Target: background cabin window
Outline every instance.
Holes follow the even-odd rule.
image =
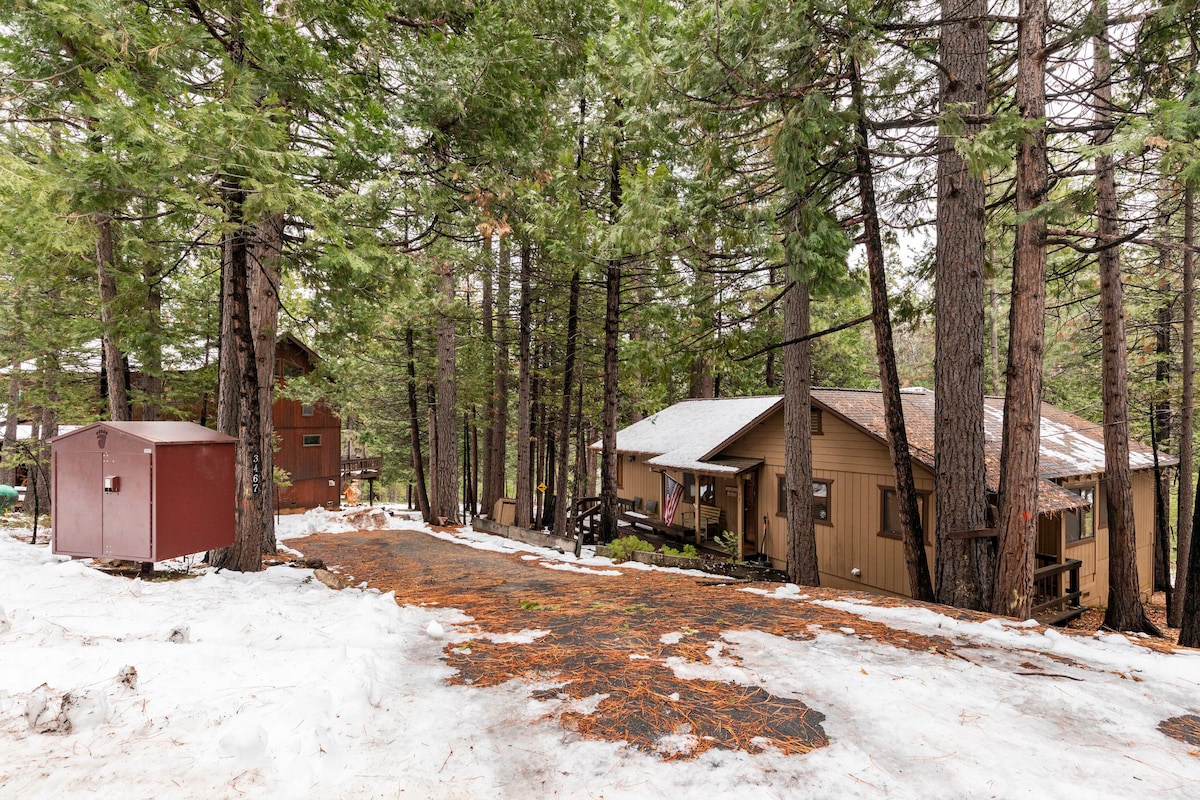
[[[815,522],[826,524],[832,524],[830,518],[830,505],[829,501],[831,481],[813,479],[813,518]],[[778,516],[786,516],[786,483],[784,475],[777,475]]]
[[[303,446],[317,446],[321,445],[321,434],[305,434],[302,438],[302,442]]]
[[[898,506],[896,490],[884,487],[881,491],[881,500],[882,518],[880,535],[897,538],[901,537],[903,533]],[[918,492],[918,510],[922,525],[922,544],[926,541],[924,528],[927,516],[928,492]]]
[[[1064,513],[1068,543],[1090,540],[1095,536],[1095,516],[1094,511],[1096,491],[1093,485],[1066,487],[1077,494],[1090,505],[1086,508],[1073,509]]]
[[[315,412],[313,404],[303,403],[301,406],[301,415],[305,417],[309,417],[314,416]]]
[[[810,412],[810,419],[811,435],[822,435],[823,433],[822,425],[823,421],[822,416],[822,410],[813,408]]]

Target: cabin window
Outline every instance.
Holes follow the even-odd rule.
[[[831,481],[820,479],[813,479],[812,483],[813,491],[813,518],[815,522],[823,524],[831,524],[830,497]],[[777,475],[778,516],[786,516],[786,484],[785,475]]]
[[[304,447],[315,446],[321,446],[321,434],[305,434],[302,438],[302,443]]]
[[[715,503],[715,476],[699,476],[700,502],[711,505]],[[684,473],[684,501],[690,504],[696,503],[697,476],[690,473]]]
[[[823,417],[821,409],[812,408],[810,412],[810,421],[811,435],[823,435],[823,430],[822,426],[823,422]]]
[[[881,488],[881,529],[879,535],[891,538],[901,538],[903,534],[902,525],[900,519],[898,498],[897,493],[893,488]],[[922,545],[926,540],[924,534],[925,522],[928,515],[928,492],[918,492],[918,510],[922,526]]]
[[[1090,505],[1085,508],[1074,509],[1064,513],[1067,541],[1069,543],[1093,540],[1095,533],[1095,499],[1096,493],[1094,484],[1072,487],[1065,487],[1079,496]]]
[[[301,403],[301,415],[304,417],[310,417],[314,416],[315,412],[314,405],[309,403]]]

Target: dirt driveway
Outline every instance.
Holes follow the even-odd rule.
[[[669,758],[691,758],[712,747],[758,751],[767,745],[786,753],[802,753],[828,744],[821,712],[793,699],[773,696],[760,687],[678,677],[679,667],[732,658],[722,647],[723,632],[751,628],[795,639],[811,639],[818,630],[851,632],[860,637],[884,638],[894,646],[953,655],[954,644],[945,639],[898,631],[834,609],[765,597],[714,579],[656,571],[581,568],[524,554],[503,554],[454,544],[414,531],[383,530],[343,534],[320,534],[288,542],[309,557],[318,557],[344,575],[395,595],[399,603],[455,607],[473,618],[470,642],[447,645],[448,663],[458,670],[455,683],[487,687],[519,677],[556,688],[531,692],[533,697],[580,701],[602,697],[598,704],[562,705],[561,722],[586,737],[622,741]],[[663,752],[662,738],[687,734],[694,745],[681,751]],[[847,593],[805,589],[812,598],[844,598]],[[511,637],[520,631],[539,631],[541,636]],[[762,584],[769,592],[779,585]]]

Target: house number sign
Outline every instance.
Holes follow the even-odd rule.
[[[252,493],[257,495],[260,491],[261,485],[261,457],[259,453],[254,453],[251,458],[252,462]]]

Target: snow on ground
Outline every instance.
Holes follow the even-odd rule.
[[[249,575],[194,568],[195,577],[163,582],[115,578],[17,539],[28,530],[0,532],[0,798],[250,798],[653,798],[664,797],[913,798],[1200,797],[1200,752],[1156,729],[1165,718],[1200,713],[1200,653],[1156,654],[1115,635],[1081,638],[1014,623],[957,621],[925,608],[879,608],[853,596],[827,604],[871,622],[955,641],[960,657],[901,650],[843,629],[815,631],[812,639],[784,639],[754,630],[732,630],[710,645],[708,665],[673,659],[666,665],[684,677],[757,684],[777,695],[798,698],[823,714],[831,745],[800,757],[710,750],[695,760],[668,761],[612,743],[586,741],[544,716],[563,708],[530,698],[531,685],[517,681],[487,689],[447,685],[443,647],[470,637],[455,630],[465,617],[453,609],[396,605],[392,596],[371,590],[332,591],[313,579],[311,570],[282,566]],[[528,554],[548,568],[569,565],[599,575],[618,571],[607,558],[574,557],[469,531],[457,537],[394,518],[391,523],[475,547]],[[283,519],[278,532],[285,542],[318,530],[349,530],[338,514],[318,512]],[[780,602],[812,602],[794,586],[771,592]],[[660,753],[689,750],[686,733],[662,741]],[[543,630],[496,634],[508,641],[536,642]],[[576,713],[589,713],[600,697],[574,703]],[[663,620],[663,641],[684,635]]]

